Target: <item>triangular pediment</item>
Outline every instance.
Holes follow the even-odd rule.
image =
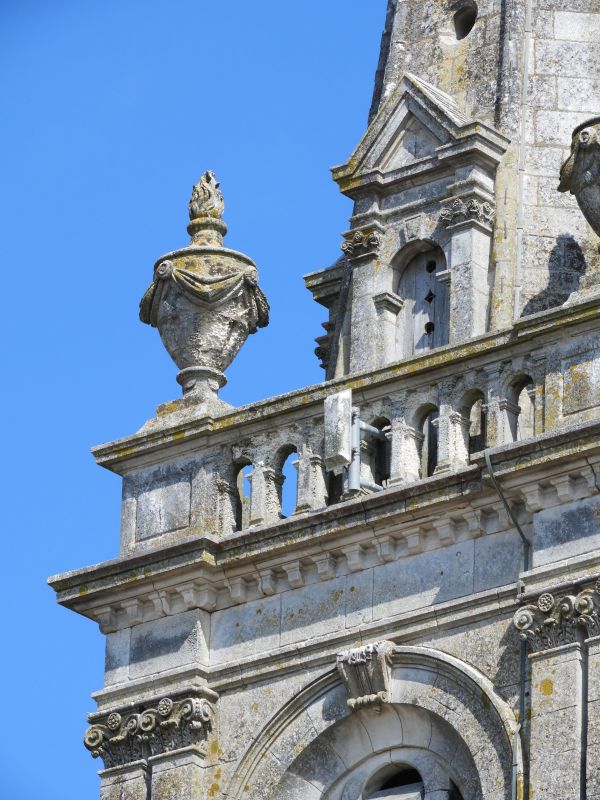
[[[389,172],[434,154],[443,141],[415,116],[409,112],[401,126],[387,144],[383,152],[377,154],[377,160],[368,168],[377,168],[384,172]]]
[[[413,75],[406,73],[400,83],[383,104],[347,163],[333,170],[334,179],[339,183],[343,191],[362,176],[375,172],[387,174],[423,160],[435,158],[437,149],[455,143],[475,126],[483,133],[485,128],[494,136],[499,134],[488,126],[465,116],[451,96]]]

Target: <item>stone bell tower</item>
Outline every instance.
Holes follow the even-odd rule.
[[[318,348],[329,378],[392,362],[416,351],[463,341],[512,324],[514,319],[563,304],[573,293],[587,286],[598,267],[597,239],[582,217],[574,200],[556,192],[557,176],[572,129],[599,109],[597,8],[593,2],[533,0],[515,2],[462,0],[390,0],[368,129],[347,163],[333,170],[334,179],[356,205],[342,247],[346,257],[331,269],[307,275],[308,288],[331,312]],[[402,286],[400,276],[409,265]]]
[[[95,460],[123,480],[120,552],[116,559],[49,579],[61,604],[95,621],[106,638],[105,683],[95,694],[83,743],[99,763],[101,800],[600,800],[600,263],[600,5],[594,0],[390,0],[368,128],[349,159],[332,176],[355,205],[338,262],[305,276],[308,288],[329,313],[316,349],[326,371],[325,382],[234,410],[217,397],[226,370],[248,336],[268,323],[269,308],[251,258],[224,246],[223,196],[213,172],[203,174],[189,201],[189,243],[159,258],[140,306],[141,321],[155,327],[179,371],[183,397],[159,406],[156,415],[131,436],[94,448]],[[283,515],[284,463],[292,454],[298,471],[294,512]]]

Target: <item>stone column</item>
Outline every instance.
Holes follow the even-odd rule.
[[[145,761],[137,761],[126,765],[99,771],[100,781],[100,800],[147,800],[147,766]]]
[[[250,513],[250,525],[264,524],[278,520],[281,512],[280,491],[283,481],[282,476],[271,467],[262,462],[258,462],[253,465],[253,471],[249,478],[251,486]]]
[[[468,430],[470,422],[463,417],[459,412],[453,411],[450,406],[441,405],[439,417],[436,421],[438,429],[438,462],[435,470],[436,474],[452,471],[464,466],[468,463],[468,449],[465,445],[465,430],[468,442]]]
[[[450,205],[441,210],[441,220],[446,225],[450,240],[450,261],[448,265],[452,278],[450,290],[450,322],[449,339],[450,343],[459,342],[485,333],[487,323],[488,301],[488,273],[492,238],[493,208],[489,203],[472,198],[456,198]]]
[[[422,434],[407,424],[404,420],[392,420],[391,431],[391,462],[390,477],[388,481],[388,485],[396,485],[418,480],[420,476],[420,451],[424,438]]]
[[[530,759],[530,796],[540,799],[580,800],[585,797],[587,717],[587,675],[586,650],[584,646],[584,627],[600,598],[591,588],[575,596],[567,594],[556,597],[549,592],[541,593],[536,604],[524,606],[515,614],[514,623],[530,651],[531,681]]]
[[[319,455],[312,452],[307,446],[303,446],[296,462],[298,471],[298,484],[296,514],[327,506],[327,490],[323,460]]]

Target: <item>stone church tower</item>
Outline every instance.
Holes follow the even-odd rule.
[[[217,397],[226,369],[248,336],[268,323],[269,308],[251,258],[226,248],[221,187],[209,171],[196,184],[190,203],[189,244],[158,259],[140,310],[141,320],[155,327],[178,368],[183,398],[165,404],[137,433],[93,450],[98,463],[123,477],[121,552],[115,560],[51,578],[60,603],[96,621],[107,638],[105,684],[97,693],[83,742],[100,764],[101,800],[365,800],[375,798],[443,800],[600,800],[600,117],[600,3],[596,0],[389,0],[368,128],[347,162],[333,170],[333,178],[355,206],[337,263],[306,275],[306,285],[327,313],[316,351],[325,369],[326,382],[235,410]],[[298,472],[295,513],[282,515],[283,464],[293,453]]]

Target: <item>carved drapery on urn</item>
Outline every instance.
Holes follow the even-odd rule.
[[[222,240],[228,229],[222,218],[224,204],[219,185],[213,173],[207,171],[194,187],[189,206],[190,223],[187,228],[192,240],[188,246],[163,255],[155,264],[153,281],[140,302],[140,321],[158,328],[163,344],[180,370],[177,380],[182,385],[184,393],[198,401],[208,413],[217,413],[229,407],[217,398],[217,391],[226,381],[223,371],[230,365],[249,335],[269,323],[269,304],[259,286],[256,266],[250,257],[224,247]]]
[[[125,712],[114,711],[100,716],[84,733],[84,744],[94,758],[101,758],[105,768],[121,766],[186,747],[193,747],[205,755],[207,737],[212,728],[214,713],[212,705],[206,698],[197,696],[186,696],[181,699],[164,697],[154,704]]]
[[[561,168],[559,192],[569,192],[574,195],[581,210],[586,219],[596,233],[600,236],[600,117],[595,117],[574,128],[571,145],[571,154]]]
[[[600,635],[600,579],[591,587],[584,588],[576,594],[563,594],[556,596],[550,592],[543,592],[538,598],[536,603],[523,606],[514,614],[513,623],[519,633],[520,638],[527,643],[530,652],[534,653],[572,644],[582,638],[588,638]]]

